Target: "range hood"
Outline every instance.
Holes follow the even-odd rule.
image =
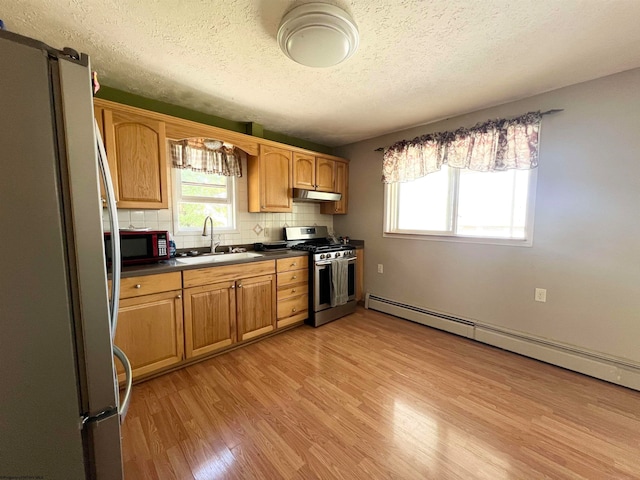
[[[321,202],[333,202],[341,200],[342,193],[328,192],[323,192],[319,191],[294,188],[293,191],[293,201]]]

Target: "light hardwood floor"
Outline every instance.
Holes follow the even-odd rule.
[[[353,479],[614,479],[640,478],[640,393],[380,313],[359,309],[356,313],[316,329],[305,326],[135,386],[131,408],[122,430],[126,479]]]

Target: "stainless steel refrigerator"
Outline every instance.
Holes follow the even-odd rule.
[[[118,231],[112,188],[106,164],[102,144],[93,115],[91,73],[88,56],[66,49],[59,51],[37,41],[0,30],[0,222],[1,228],[0,351],[0,478],[39,478],[48,480],[99,479],[122,479],[120,423],[126,412],[131,386],[127,357],[113,345],[117,316],[119,265],[113,267],[113,288],[109,296],[105,264],[99,174],[106,181],[112,231]],[[127,387],[120,398],[114,367],[114,353],[124,364],[128,374]],[[119,258],[117,242],[113,242],[112,258]]]

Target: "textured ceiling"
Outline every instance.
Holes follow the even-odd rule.
[[[314,69],[293,63],[278,49],[276,34],[280,19],[291,7],[308,2],[281,0],[0,0],[0,16],[9,30],[39,39],[57,48],[68,46],[89,54],[103,84],[148,97],[235,120],[257,122],[272,130],[331,146],[341,145],[497,104],[640,66],[640,0],[374,0],[328,1],[350,12],[362,35],[358,52],[343,64],[325,69]]]

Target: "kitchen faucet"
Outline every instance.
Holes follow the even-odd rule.
[[[207,236],[206,230],[207,228],[207,221],[211,222],[210,223],[210,227],[211,231],[210,230],[211,238],[211,254],[215,254],[216,247],[218,247],[221,241],[215,242],[214,239],[213,220],[211,216],[207,216],[205,219],[204,224],[202,236]]]

